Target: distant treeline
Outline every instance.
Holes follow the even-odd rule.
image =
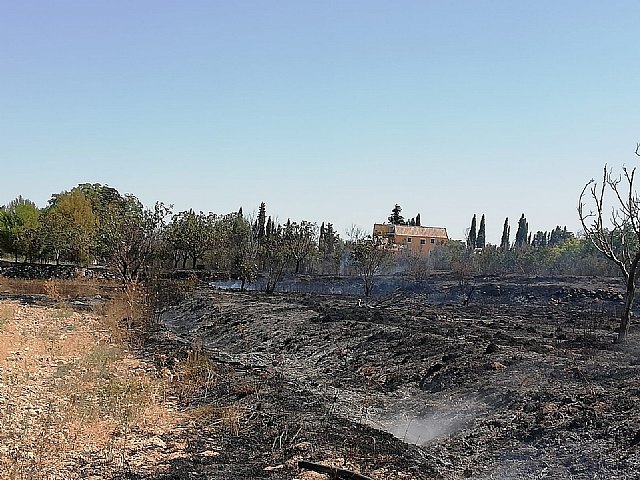
[[[242,210],[225,214],[205,213],[192,210],[177,212],[160,202],[150,208],[144,206],[134,195],[121,193],[106,185],[84,183],[64,192],[53,194],[45,208],[39,208],[30,200],[19,197],[0,208],[0,253],[16,262],[69,263],[80,265],[100,264],[108,266],[125,282],[136,281],[142,276],[173,269],[210,269],[225,272],[245,284],[260,275],[264,277],[267,290],[272,290],[284,273],[373,275],[386,271],[397,271],[422,276],[433,270],[451,270],[461,275],[507,273],[596,275],[612,273],[609,264],[586,241],[559,227],[550,232],[539,232],[531,236],[523,214],[513,244],[509,240],[508,219],[505,223],[501,246],[490,245],[484,241],[485,220],[483,215],[479,230],[475,230],[475,214],[466,242],[452,241],[439,247],[426,257],[416,257],[397,249],[380,254],[386,242],[354,230],[347,241],[341,238],[330,222],[316,223],[304,220],[280,222],[268,214],[263,202],[254,216],[245,215]],[[396,204],[389,219],[396,222],[404,220],[399,216],[401,208]],[[420,225],[420,214],[408,224]]]

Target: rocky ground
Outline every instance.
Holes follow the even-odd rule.
[[[162,309],[155,327],[125,344],[107,318],[121,318],[122,314],[104,314],[104,299],[80,299],[57,306],[44,296],[5,295],[0,304],[0,478],[277,479],[369,478],[374,479],[640,479],[640,330],[633,325],[629,344],[622,346],[613,343],[621,301],[617,279],[482,278],[461,286],[453,277],[435,276],[420,288],[394,290],[370,300],[347,295],[241,293],[202,286],[177,304]],[[300,467],[304,461],[339,468],[328,475]]]

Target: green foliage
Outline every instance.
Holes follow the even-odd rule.
[[[77,186],[72,190],[78,190],[83,193],[86,198],[90,203],[95,220],[95,226],[96,230],[93,248],[93,256],[101,262],[105,262],[109,256],[113,246],[103,243],[111,237],[105,230],[111,226],[113,222],[111,218],[114,212],[129,210],[127,205],[129,200],[115,189],[107,185],[83,183]],[[55,204],[57,196],[62,194],[55,194],[49,202],[51,204]]]
[[[185,268],[188,260],[191,260],[191,268],[196,268],[197,262],[207,251],[213,248],[216,240],[216,224],[218,219],[216,215],[211,213],[207,214],[200,212],[196,214],[193,210],[188,210],[173,215],[172,219],[165,232],[164,237],[166,241],[170,244],[173,250],[174,260],[174,268],[178,267],[178,262],[182,259],[182,268]]]
[[[470,228],[467,237],[467,248],[472,250],[476,248],[477,244],[477,240],[476,219],[476,215],[474,214],[472,219]]]
[[[254,237],[260,240],[267,234],[267,232],[271,226],[268,226],[269,228],[267,228],[266,219],[266,205],[263,201],[260,205],[257,218],[256,219],[253,226],[254,230]]]
[[[515,242],[514,247],[521,248],[529,243],[528,223],[523,212],[518,224],[518,229],[516,233]]]
[[[217,223],[217,236],[220,240],[219,245],[223,246],[224,254],[230,261],[229,270],[232,276],[241,280],[241,290],[243,290],[247,282],[251,282],[256,278],[258,271],[257,259],[258,249],[258,239],[256,235],[257,231],[253,229],[251,223],[239,212],[226,215],[222,220]]]
[[[300,223],[292,222],[287,222],[284,232],[284,242],[289,256],[292,260],[295,267],[294,273],[299,274],[301,265],[304,261],[314,256],[317,251],[317,224],[306,221],[301,221]]]
[[[548,242],[548,237],[546,232],[541,231],[537,231],[533,238],[531,242],[531,246],[537,248],[542,248],[547,246]]]
[[[552,230],[549,236],[548,242],[549,246],[553,246],[560,245],[565,242],[574,238],[574,236],[572,232],[567,231],[567,227],[561,228],[560,226],[556,226],[556,228]]]
[[[43,214],[42,222],[41,237],[45,254],[55,259],[56,263],[63,259],[85,264],[89,263],[90,257],[96,242],[97,222],[90,201],[80,189],[76,188],[68,192],[63,192],[53,196]]]
[[[478,231],[476,242],[476,248],[484,248],[486,244],[485,219],[485,215],[483,214],[481,218],[480,225]]]
[[[339,273],[339,268],[344,251],[344,243],[337,232],[334,229],[333,224],[329,223],[326,224],[322,223],[320,230],[318,245],[320,268],[323,273],[327,271],[330,273],[335,274]]]
[[[149,265],[160,244],[160,239],[164,226],[164,220],[171,210],[158,201],[153,209],[146,209],[134,195],[126,195],[123,203],[111,203],[105,213],[100,233],[100,241],[104,248],[108,264],[118,275],[125,284],[134,284],[144,272],[145,267]]]
[[[40,226],[40,212],[34,202],[20,196],[0,209],[0,249],[7,253],[11,254],[17,262],[19,256],[23,256],[26,258],[34,258],[39,256],[40,248],[38,233]]]
[[[508,221],[508,217],[507,217],[504,222],[503,231],[501,239],[500,247],[502,251],[506,251],[509,250],[510,246],[510,227]]]
[[[402,209],[400,205],[396,204],[392,210],[392,214],[388,217],[388,221],[392,224],[397,225],[405,225],[405,221],[403,216],[401,214]]]

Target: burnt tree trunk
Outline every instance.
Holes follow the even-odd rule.
[[[632,311],[635,295],[635,277],[637,265],[634,265],[629,273],[626,277],[626,287],[624,307],[621,317],[620,325],[618,331],[617,343],[625,343],[628,336],[631,319]]]

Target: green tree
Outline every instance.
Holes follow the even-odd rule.
[[[284,240],[290,256],[295,266],[295,274],[300,273],[300,268],[303,262],[314,256],[317,250],[317,224],[302,220],[299,224],[295,222],[288,222],[284,232]]]
[[[523,213],[519,221],[515,239],[515,247],[519,248],[524,246],[528,244],[529,240],[528,239],[528,223],[524,214]]]
[[[75,188],[68,192],[64,192],[54,195],[45,210],[42,219],[42,239],[45,252],[53,256],[58,265],[61,258],[88,265],[96,239],[97,222],[90,201],[80,189]]]
[[[196,214],[192,209],[174,214],[171,221],[166,231],[165,238],[172,246],[176,253],[174,256],[174,263],[182,258],[182,268],[186,268],[186,262],[191,259],[191,268],[195,269],[197,265],[197,260],[202,258],[207,251],[213,248],[216,237],[215,226],[217,219],[216,215],[212,213],[206,214],[202,212]]]
[[[401,214],[402,209],[400,205],[396,204],[392,210],[392,214],[388,217],[388,221],[392,224],[397,225],[405,225],[405,221],[403,216]]]
[[[415,222],[416,226],[421,226],[421,222],[420,213],[418,213],[415,218]]]
[[[543,248],[547,246],[548,242],[548,237],[546,232],[541,231],[537,231],[535,235],[533,237],[531,244],[534,247],[539,248]]]
[[[113,246],[104,243],[110,236],[103,230],[112,223],[109,217],[118,211],[125,213],[128,208],[128,200],[122,195],[115,188],[97,183],[92,184],[88,183],[83,183],[74,188],[82,192],[89,201],[95,218],[96,226],[96,235],[95,242],[93,246],[93,255],[100,263],[105,263]],[[62,194],[54,194],[49,203],[54,205],[56,196]]]
[[[254,236],[260,241],[266,234],[266,205],[263,201],[259,207],[258,215],[254,223]]]
[[[479,248],[484,248],[486,243],[485,222],[485,215],[483,214],[481,218],[476,241],[476,247]]]
[[[258,244],[257,232],[251,222],[243,216],[241,210],[226,215],[217,221],[215,227],[215,245],[219,251],[219,255],[228,261],[227,267],[232,277],[241,281],[241,292],[245,289],[246,284],[255,280],[258,270],[257,260]]]
[[[24,256],[25,260],[29,257],[37,255],[36,247],[40,225],[40,212],[34,202],[19,196],[0,209],[0,248],[13,256],[16,264],[20,255]]]
[[[472,219],[470,228],[468,232],[467,239],[467,248],[472,250],[476,248],[477,244],[477,240],[476,219],[476,215],[474,214]]]
[[[334,274],[338,273],[340,263],[342,258],[344,247],[344,243],[337,232],[335,231],[332,223],[327,223],[326,228],[324,223],[321,225],[318,248],[321,265],[321,270],[324,272],[329,271]]]
[[[165,226],[165,219],[170,213],[170,209],[160,202],[156,203],[153,209],[144,208],[140,201],[134,195],[126,195],[122,204],[118,202],[111,202],[104,213],[103,220],[99,234],[101,235],[100,242],[105,248],[105,256],[108,265],[119,277],[126,286],[137,283],[143,274],[146,267],[150,265],[161,244],[160,240]]]
[[[557,226],[551,231],[548,242],[549,246],[555,246],[560,245],[574,237],[573,233],[567,230],[567,227],[562,228],[559,226]]]
[[[503,228],[503,232],[502,234],[500,247],[502,251],[506,251],[509,250],[510,246],[510,228],[508,220],[508,216],[505,220]]]
[[[351,245],[350,262],[356,269],[363,282],[364,291],[365,297],[369,297],[373,290],[375,282],[375,278],[388,263],[392,255],[389,243],[383,236],[375,235],[356,239]]]

